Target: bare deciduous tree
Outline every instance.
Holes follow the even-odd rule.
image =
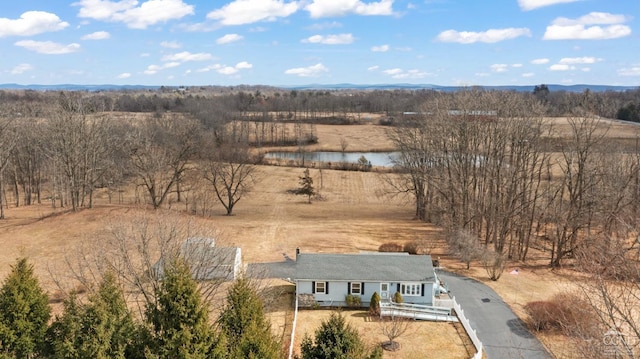
[[[214,280],[202,280],[199,284],[203,299],[212,304],[212,299],[232,269],[227,266],[227,252],[221,251],[211,257],[211,251],[202,250],[205,246],[207,250],[212,246],[224,246],[221,235],[216,229],[196,224],[192,218],[184,218],[178,214],[163,210],[143,211],[114,217],[112,223],[97,241],[89,241],[75,250],[70,250],[65,262],[71,273],[71,279],[90,289],[100,282],[105,273],[113,272],[120,278],[131,303],[137,303],[141,315],[148,304],[155,305],[156,298],[165,266],[177,257],[181,257],[189,266],[195,278],[201,279],[204,273],[217,272],[221,278]],[[69,280],[55,275],[55,269],[51,270],[60,288],[66,293],[69,289]]]
[[[0,219],[4,219],[5,215],[4,211],[5,203],[4,193],[5,193],[4,183],[5,171],[10,161],[12,152],[18,141],[16,134],[13,117],[17,115],[16,113],[12,113],[11,109],[3,108],[0,111]]]
[[[406,333],[411,327],[413,320],[409,318],[395,316],[389,317],[381,317],[378,322],[381,332],[389,341],[383,342],[382,347],[386,350],[392,351],[396,351],[400,349],[400,344],[396,340]]]
[[[46,140],[44,146],[48,157],[53,164],[54,176],[59,172],[64,180],[64,185],[74,211],[85,205],[86,196],[88,196],[88,206],[92,207],[93,192],[96,185],[113,164],[111,155],[119,146],[112,132],[113,124],[105,115],[97,115],[93,112],[99,110],[89,106],[84,98],[77,94],[66,94],[62,93],[58,100],[59,107],[51,114],[48,123]]]
[[[640,269],[638,265],[638,242],[610,238],[606,240],[600,238],[589,245],[576,250],[576,256],[579,264],[578,268],[588,277],[583,280],[576,282],[584,299],[596,314],[598,320],[604,329],[600,338],[595,338],[600,341],[609,339],[604,348],[601,346],[595,349],[617,352],[622,357],[635,357],[640,351],[640,304]]]
[[[227,215],[232,215],[235,206],[250,190],[257,180],[257,174],[256,167],[253,163],[253,159],[247,147],[239,144],[220,146],[206,165],[205,178],[212,186],[216,196],[225,209]]]
[[[466,264],[466,268],[470,270],[470,265],[472,261],[482,258],[485,251],[485,247],[481,246],[477,238],[472,234],[461,229],[448,236],[448,243],[453,253],[459,257]]]
[[[585,114],[584,116],[574,117],[569,120],[571,135],[563,149],[558,165],[562,172],[562,175],[559,182],[552,186],[547,209],[549,222],[544,225],[552,227],[549,232],[552,239],[551,266],[560,266],[562,261],[576,249],[582,236],[587,235],[593,222],[593,216],[598,209],[599,201],[597,200],[598,190],[603,179],[603,173],[596,159],[596,146],[604,140],[606,133],[606,128],[601,120]]]
[[[127,144],[130,155],[133,172],[139,181],[138,185],[142,186],[147,192],[153,208],[157,209],[164,203],[168,195],[173,191],[179,191],[178,185],[188,168],[187,164],[192,160],[199,149],[199,136],[201,129],[200,124],[195,120],[175,115],[161,115],[144,119],[141,123],[134,123],[132,131],[127,140]]]
[[[542,109],[537,102],[517,94],[472,90],[449,94],[437,94],[424,103],[422,112],[405,118],[389,134],[401,154],[396,164],[401,173],[401,179],[393,184],[398,192],[410,193],[414,197],[417,218],[440,225],[452,233],[462,229],[472,234],[485,246],[492,245],[495,252],[525,260],[533,226],[545,188],[541,185],[549,156],[543,152],[542,141],[548,127],[542,118]]]

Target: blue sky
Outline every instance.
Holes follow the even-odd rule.
[[[472,86],[477,85],[591,84],[640,86],[640,0],[410,0],[245,0],[223,1],[181,0],[38,0],[6,1],[0,2],[0,83],[48,84],[234,85],[241,84],[286,85],[350,83],[359,84],[405,83]]]

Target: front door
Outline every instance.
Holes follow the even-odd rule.
[[[380,288],[380,294],[381,300],[389,300],[389,283],[381,283]]]

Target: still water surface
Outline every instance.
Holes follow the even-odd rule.
[[[331,162],[336,163],[340,162],[355,163],[363,156],[370,162],[372,166],[376,166],[393,167],[393,161],[398,158],[399,152],[321,152],[269,152],[265,154],[265,158],[270,159],[293,160],[309,162]]]

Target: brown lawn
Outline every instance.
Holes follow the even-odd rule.
[[[431,254],[440,258],[442,265],[484,281],[488,277],[477,264],[469,272],[457,261],[446,254],[439,228],[414,219],[411,198],[392,196],[382,174],[368,172],[348,172],[311,169],[311,175],[322,198],[308,205],[305,197],[292,195],[287,190],[296,188],[303,169],[296,168],[264,166],[260,168],[261,180],[252,193],[241,201],[234,210],[235,216],[224,216],[224,209],[219,204],[215,214],[209,217],[181,214],[204,226],[219,230],[223,242],[242,247],[244,262],[282,261],[285,255],[294,257],[296,246],[307,252],[344,252],[375,251],[381,243],[420,240],[438,244]],[[125,196],[123,204],[109,204],[106,194],[100,194],[95,208],[72,213],[64,209],[52,209],[48,203],[32,206],[6,209],[6,220],[0,221],[0,277],[4,277],[18,256],[28,256],[34,264],[37,274],[50,293],[55,291],[50,272],[60,275],[66,271],[65,257],[73,254],[74,248],[96,240],[114,220],[131,217],[142,209],[135,205],[133,195]],[[516,276],[505,273],[499,282],[488,282],[519,315],[523,315],[522,306],[528,301],[545,299],[569,286],[572,278],[569,272],[550,271],[543,260],[532,260],[529,264],[513,263],[508,269],[520,267],[520,274]],[[398,353],[386,354],[388,358],[417,358],[426,352],[432,357],[468,358],[468,339],[460,335],[462,331],[451,324],[435,323],[416,323],[411,333],[401,338],[402,349]],[[385,135],[385,128],[368,124],[357,126],[316,126],[320,144],[307,148],[339,151],[341,138],[347,139],[349,151],[388,150],[393,148]],[[274,331],[286,334],[292,315],[286,297],[275,307],[268,310],[274,321]],[[370,344],[382,341],[374,323],[368,322],[359,312],[348,312],[350,322],[358,328]],[[300,333],[312,332],[327,311],[302,311],[296,338],[300,341]],[[548,347],[560,351],[564,345],[551,335],[543,338]],[[615,125],[616,134],[629,134],[631,126]],[[172,208],[180,213],[186,206],[173,204]]]
[[[420,321],[410,322],[406,332],[396,340],[400,345],[400,349],[396,351],[385,351],[383,357],[393,359],[416,359],[428,357],[433,358],[461,359],[469,358],[475,354],[475,348],[465,334],[461,324]],[[366,344],[371,347],[389,339],[382,334],[381,325],[376,319],[372,319],[366,311],[355,311],[347,310],[342,313],[351,326],[358,329],[361,337]],[[296,347],[298,347],[305,334],[313,335],[319,323],[329,318],[331,310],[318,309],[320,310],[300,310],[298,314],[298,322],[296,330]]]

